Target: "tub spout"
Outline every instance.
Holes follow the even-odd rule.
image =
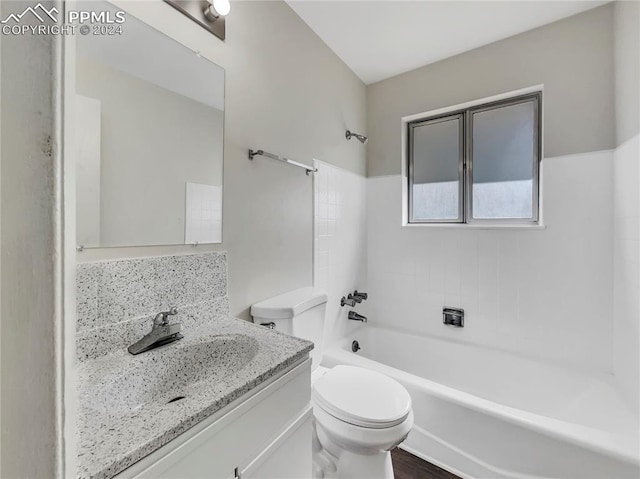
[[[367,322],[367,318],[364,316],[359,314],[354,311],[350,311],[348,314],[348,319],[351,320],[359,321],[363,322]]]

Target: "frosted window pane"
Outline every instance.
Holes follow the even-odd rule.
[[[412,208],[414,220],[443,220],[458,219],[459,205],[459,184],[458,173],[459,151],[461,120],[457,117],[447,120],[423,124],[413,128],[413,171]]]
[[[474,113],[472,130],[473,146],[473,186],[472,191],[473,217],[479,219],[504,218],[533,218],[533,181],[535,154],[535,103],[531,101]]]
[[[458,182],[442,182],[413,185],[413,214],[415,219],[440,219],[444,218],[449,219],[456,219],[458,216]]]

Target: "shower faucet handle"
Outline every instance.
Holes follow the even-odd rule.
[[[367,300],[368,298],[368,293],[362,292],[358,292],[356,289],[353,294],[354,298],[355,297],[361,298],[361,300]]]
[[[350,293],[347,297],[348,300],[352,300],[358,303],[361,303],[363,300],[363,298],[359,296],[351,294]]]
[[[350,297],[349,299],[348,299],[343,296],[341,299],[340,303],[341,307],[345,307],[343,306],[347,305],[351,307],[355,307],[356,301],[356,300]]]

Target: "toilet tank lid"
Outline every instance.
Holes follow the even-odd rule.
[[[316,306],[326,303],[328,298],[326,292],[310,287],[305,287],[276,296],[255,304],[251,308],[251,316],[266,319],[290,319]]]

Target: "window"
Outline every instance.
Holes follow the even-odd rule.
[[[408,122],[408,210],[410,223],[537,223],[538,216],[541,110],[541,92],[479,105],[424,119]]]

